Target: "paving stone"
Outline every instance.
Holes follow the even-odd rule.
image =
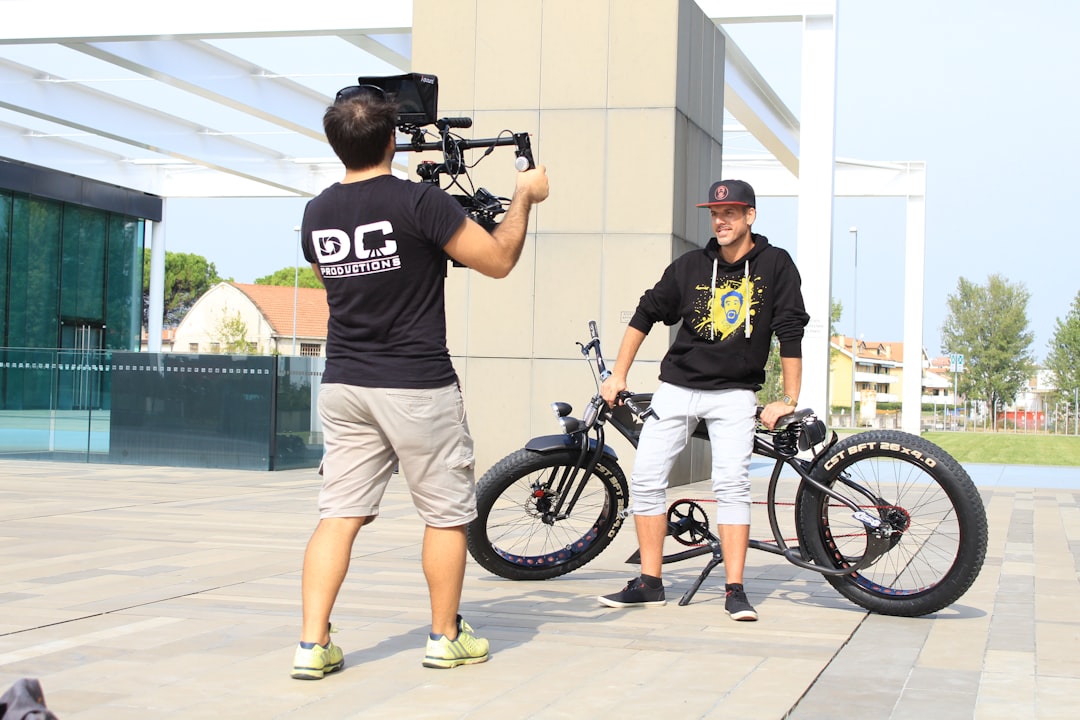
[[[624,561],[637,548],[630,523],[603,554],[583,569],[549,582],[519,583],[492,577],[470,560],[461,611],[493,647],[490,663],[445,672],[420,667],[429,619],[427,591],[420,567],[421,524],[403,487],[391,486],[379,521],[361,532],[335,611],[336,640],[346,652],[346,668],[318,682],[296,682],[287,675],[300,624],[300,569],[304,547],[315,523],[319,477],[311,470],[260,472],[121,466],[92,466],[0,460],[0,691],[26,675],[41,680],[50,708],[64,720],[228,717],[293,720],[309,718],[577,718],[629,713],[684,718],[999,718],[1080,716],[1080,622],[1074,609],[1080,606],[1080,492],[1064,489],[982,487],[991,528],[987,560],[973,587],[955,605],[922,619],[872,615],[839,595],[822,577],[765,553],[751,552],[746,569],[747,590],[762,616],[758,623],[733,623],[723,612],[723,565],[712,572],[687,607],[676,603],[695,581],[708,558],[700,557],[664,568],[670,603],[662,608],[617,610],[601,607],[595,597],[620,588],[638,569]],[[710,497],[704,483],[676,488],[671,497]],[[760,506],[755,506],[755,538],[766,526]],[[765,492],[763,477],[753,480],[758,498]]]

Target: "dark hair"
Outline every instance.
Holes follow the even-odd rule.
[[[323,125],[328,141],[335,153],[348,170],[361,170],[376,166],[383,162],[389,140],[393,135],[398,113],[397,105],[393,98],[374,92],[360,92],[342,96],[324,112]]]

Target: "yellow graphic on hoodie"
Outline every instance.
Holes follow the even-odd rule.
[[[754,284],[747,277],[723,279],[714,289],[706,284],[694,287],[698,292],[698,300],[694,303],[695,315],[693,328],[700,336],[717,340],[725,340],[735,334],[740,328],[744,328],[744,334],[748,337],[752,329],[747,321],[748,312],[752,323],[754,313],[752,300],[755,289]]]

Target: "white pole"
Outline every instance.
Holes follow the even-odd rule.
[[[853,327],[852,338],[851,396],[851,410],[852,428],[856,428],[856,381],[855,377],[857,366],[857,290],[858,267],[857,262],[858,238],[858,230],[856,226],[851,226],[848,231],[854,236],[854,268],[853,283],[852,316]]]
[[[294,231],[296,234],[296,239],[294,255],[294,297],[293,320],[292,347],[292,356],[298,356],[297,345],[297,316],[298,294],[298,281],[299,259],[300,237],[301,226],[295,226]]]
[[[953,419],[954,421],[956,416],[957,400],[957,375],[955,367],[953,374],[954,380],[954,385],[953,406],[954,410],[953,415]]]

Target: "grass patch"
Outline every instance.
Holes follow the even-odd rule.
[[[957,432],[927,432],[922,435],[927,440],[940,446],[960,462],[1052,466],[1080,466],[1080,437],[1059,435]]]

